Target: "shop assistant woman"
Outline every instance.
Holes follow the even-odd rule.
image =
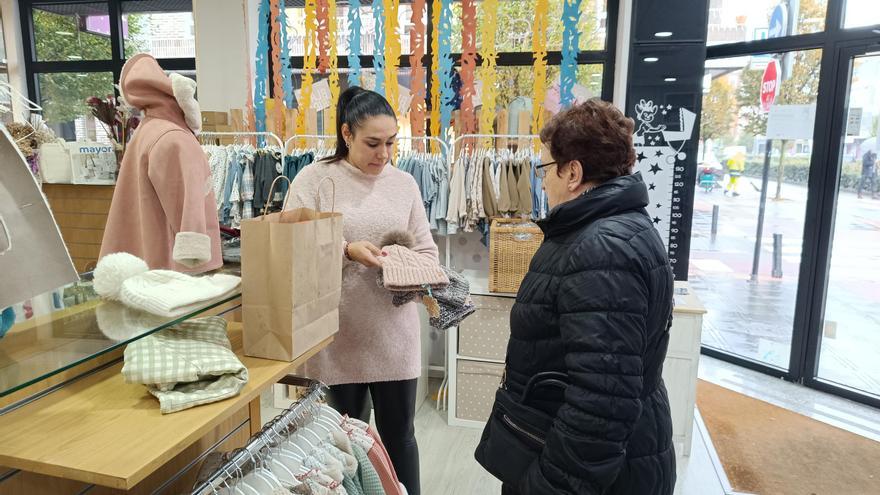
[[[506,360],[506,377],[476,458],[504,483],[503,493],[529,495],[672,495],[676,477],[669,403],[661,372],[668,345],[674,282],[664,246],[645,209],[650,197],[640,174],[631,175],[635,157],[632,142],[633,122],[609,103],[595,99],[557,114],[541,132],[543,163],[539,169],[552,211],[540,224],[546,238],[534,257],[511,312],[511,335]]]
[[[416,239],[413,251],[439,264],[438,249],[433,240],[418,186],[412,176],[389,165],[399,125],[392,108],[380,94],[353,86],[341,94],[337,109],[337,149],[331,157],[305,168],[296,178],[290,191],[289,208],[304,207],[329,210],[333,202],[332,189],[326,178],[332,178],[335,188],[335,210],[343,215],[343,233],[346,240],[339,331],[333,343],[307,363],[307,374],[330,385],[329,402],[340,412],[365,421],[369,420],[367,392],[372,399],[377,427],[399,478],[411,495],[419,495],[419,458],[414,429],[417,381],[421,373],[420,321],[415,303],[395,308],[387,290],[377,285],[377,272],[382,263],[381,240],[390,232],[406,230]]]

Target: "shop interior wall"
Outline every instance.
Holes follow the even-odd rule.
[[[257,12],[259,5],[258,0],[193,0],[193,14],[195,30],[196,66],[199,99],[202,110],[226,112],[231,109],[243,109],[246,105],[248,93],[247,67],[253,67],[253,59],[255,51],[254,42],[257,36],[258,26]],[[247,2],[248,14],[248,24],[246,29],[243,19],[243,2]]]
[[[0,12],[2,12],[3,34],[5,39],[9,80],[12,87],[22,95],[27,95],[27,89],[22,38],[22,31],[20,25],[19,5],[17,0],[0,0]],[[21,101],[13,99],[12,104],[14,113],[21,118],[26,109]]]

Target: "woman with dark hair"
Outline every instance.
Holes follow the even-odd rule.
[[[337,111],[337,147],[333,156],[306,168],[296,176],[289,193],[289,208],[305,207],[325,211],[332,207],[335,188],[335,211],[343,214],[343,233],[346,240],[339,328],[333,343],[307,363],[307,374],[330,385],[329,401],[340,412],[369,423],[368,392],[372,400],[378,432],[388,452],[397,475],[409,494],[419,495],[419,456],[414,431],[417,379],[421,373],[420,321],[415,304],[395,307],[387,290],[377,285],[377,268],[382,266],[381,240],[391,232],[409,231],[414,242],[410,249],[429,262],[439,266],[438,249],[433,240],[419,189],[413,177],[389,165],[399,126],[392,107],[380,94],[352,86],[340,95]],[[323,181],[330,177],[335,187]]]
[[[631,175],[635,157],[632,142],[633,122],[609,103],[593,99],[557,114],[541,132],[543,163],[538,170],[552,210],[540,226],[546,236],[521,285],[510,319],[511,329],[504,382],[497,393],[495,406],[476,455],[481,464],[504,482],[503,493],[528,495],[567,494],[672,495],[676,479],[670,410],[662,373],[672,315],[673,276],[664,245],[645,209],[649,194],[640,174]]]

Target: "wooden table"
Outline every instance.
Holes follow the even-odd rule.
[[[291,363],[246,357],[241,354],[241,324],[231,323],[230,339],[240,358],[249,371],[249,382],[237,397],[167,415],[160,414],[158,402],[143,386],[124,383],[120,363],[109,367],[4,416],[0,420],[0,465],[42,475],[122,490],[149,491],[164,480],[147,478],[161,470],[173,475],[178,470],[166,467],[187,449],[226,422],[240,423],[242,414],[251,416],[249,434],[260,429],[259,395],[285,375],[291,373],[332,341],[330,337]],[[0,485],[0,493],[6,493],[8,482]],[[193,459],[179,459],[180,467]]]

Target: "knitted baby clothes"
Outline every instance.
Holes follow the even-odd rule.
[[[444,330],[457,325],[476,310],[470,295],[468,280],[462,275],[444,266],[440,266],[450,281],[449,285],[440,289],[434,289],[429,292],[423,288],[406,292],[392,292],[392,298],[394,306],[401,306],[417,299],[427,297],[434,300],[440,310],[435,314],[430,314],[429,322],[433,328]],[[377,280],[378,286],[386,286],[381,272]]]
[[[196,277],[177,272],[165,270],[153,270],[128,279],[124,282],[120,293],[122,302],[128,306],[159,315],[173,317],[185,315],[198,309],[204,303],[231,293],[237,289],[240,284],[240,277],[224,274]]]
[[[436,288],[442,288],[449,284],[448,278],[436,260],[421,255],[401,245],[392,245],[382,248],[388,255],[382,258],[382,268],[385,289],[404,292],[418,289],[426,285]]]

